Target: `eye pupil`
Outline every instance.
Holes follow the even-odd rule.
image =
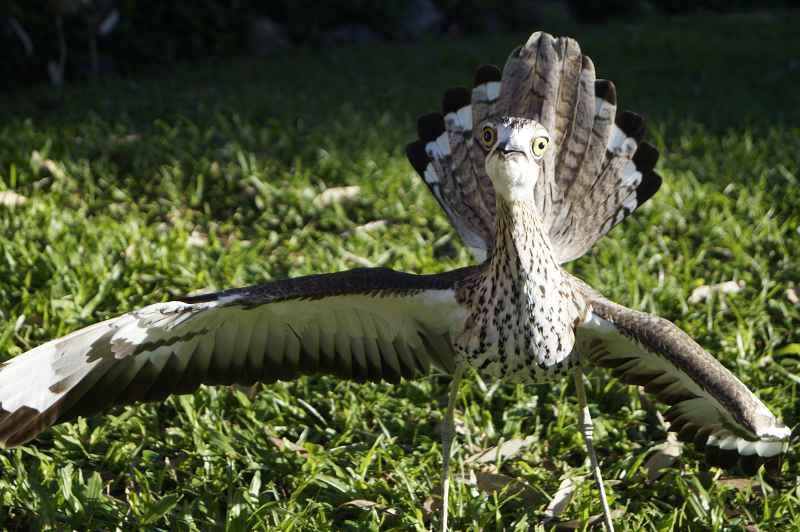
[[[546,148],[548,144],[548,139],[545,137],[538,137],[533,140],[532,147],[533,155],[537,157],[542,157]]]
[[[487,126],[483,129],[482,133],[481,138],[483,142],[487,147],[493,144],[495,138],[495,134],[493,129]]]

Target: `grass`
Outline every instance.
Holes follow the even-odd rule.
[[[0,208],[0,358],[8,358],[81,326],[184,293],[359,266],[360,259],[412,272],[438,272],[469,263],[469,255],[403,156],[404,144],[413,138],[415,116],[436,108],[444,88],[469,82],[473,68],[483,62],[502,63],[508,51],[527,36],[520,33],[441,43],[295,51],[267,60],[233,60],[181,66],[146,77],[70,85],[61,108],[46,111],[35,103],[47,97],[45,89],[4,95],[0,107],[0,187],[28,198],[23,206]],[[650,20],[591,28],[559,24],[546,30],[576,36],[604,76],[616,81],[623,107],[644,111],[662,156],[659,168],[666,182],[654,199],[571,268],[612,299],[673,319],[724,362],[791,427],[798,423],[800,309],[786,294],[800,283],[800,174],[799,12],[780,13]],[[429,495],[439,490],[440,451],[438,427],[446,400],[446,378],[434,376],[410,383],[357,385],[320,376],[260,388],[255,396],[232,388],[203,388],[193,395],[127,408],[53,428],[27,447],[0,452],[0,528],[111,529],[423,529],[432,526]],[[800,527],[798,446],[790,447],[781,480],[725,481],[688,449],[661,479],[647,483],[644,462],[667,436],[633,389],[596,370],[589,375],[598,450],[613,507],[626,510],[617,525],[625,530],[732,529],[790,530]],[[467,456],[505,441],[532,436],[532,444],[489,470],[526,482],[525,492],[488,490],[469,481],[455,483],[451,513],[455,528],[526,530],[537,524],[561,480],[586,473],[571,382],[538,387],[496,386],[470,378],[464,383],[457,409],[456,475],[486,478],[479,465],[463,463]],[[584,520],[600,510],[593,484],[586,481],[560,519]],[[695,287],[729,280],[744,281],[743,291],[692,305],[685,301]],[[353,204],[319,208],[311,200],[328,187],[359,184],[362,192]],[[372,232],[356,229],[376,219],[388,223]]]

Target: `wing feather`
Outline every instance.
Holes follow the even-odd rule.
[[[730,467],[738,462],[746,472],[753,474],[760,463],[767,463],[768,467],[779,467],[780,457],[787,449],[790,432],[748,388],[717,360],[672,323],[664,319],[626,308],[608,300],[581,283],[582,290],[592,309],[588,319],[576,329],[576,347],[584,359],[592,364],[611,369],[613,374],[625,382],[642,386],[661,401],[671,406],[664,416],[680,440],[692,442],[701,450],[705,450],[710,465]]]
[[[0,365],[0,442],[9,447],[26,442],[51,425],[81,415],[96,413],[118,404],[161,399],[170,394],[190,392],[202,384],[247,384],[295,378],[303,374],[327,373],[357,380],[397,380],[421,375],[435,365],[448,372],[453,368],[453,352],[450,339],[463,318],[461,308],[455,299],[455,285],[474,271],[467,268],[437,275],[417,276],[384,269],[365,269],[279,281],[258,286],[156,304],[86,328],[40,346]]]

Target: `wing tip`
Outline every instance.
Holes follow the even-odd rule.
[[[724,449],[714,446],[707,446],[705,454],[705,462],[708,466],[715,467],[728,471],[734,471],[739,470],[747,476],[755,476],[762,465],[769,476],[776,478],[780,476],[783,462],[783,453],[767,457],[761,456],[757,454],[743,455],[732,449]]]
[[[705,454],[705,463],[710,466],[726,470],[740,470],[748,476],[752,476],[756,474],[760,466],[764,465],[768,473],[774,477],[780,474],[784,454],[788,449],[788,428],[780,426],[786,430],[774,433],[782,437],[776,439],[771,436],[754,440],[735,435],[719,436],[710,428],[702,429],[691,423],[679,429],[677,436],[680,441],[693,444],[696,450]],[[677,428],[670,420],[670,430]]]

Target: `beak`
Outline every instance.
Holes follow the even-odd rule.
[[[503,141],[498,144],[496,148],[496,152],[506,155],[514,153],[525,154],[525,151],[521,147],[511,144],[506,141]]]

